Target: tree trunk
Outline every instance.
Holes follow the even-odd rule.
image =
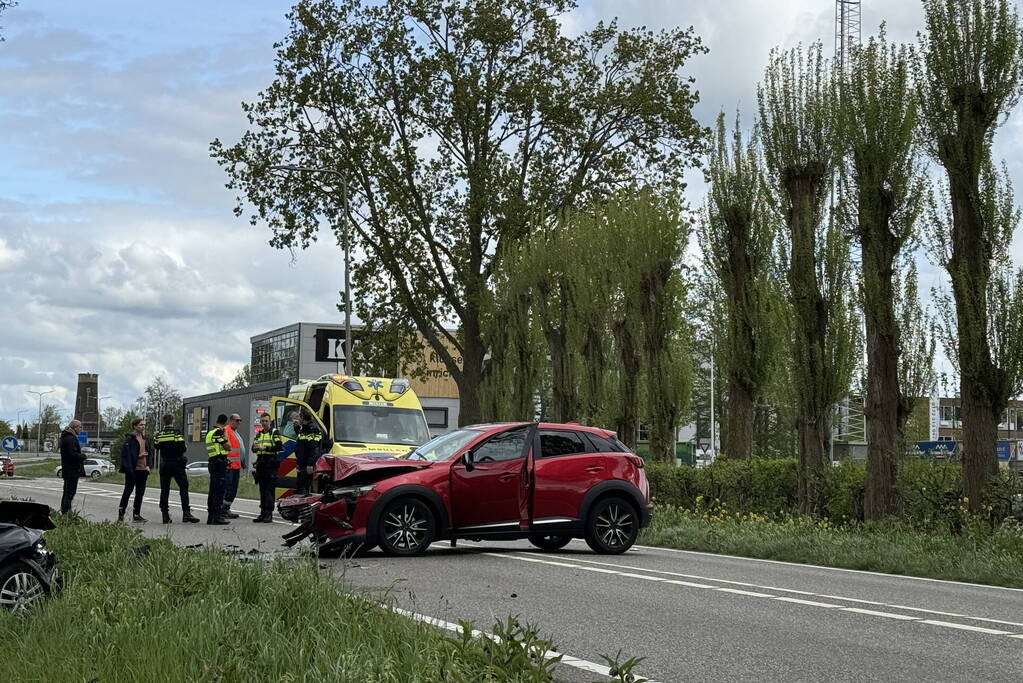
[[[617,321],[614,329],[619,348],[621,391],[619,414],[616,421],[618,437],[628,448],[635,450],[638,439],[638,413],[640,358],[634,334],[623,321]]]
[[[818,513],[821,503],[820,498],[823,487],[825,468],[830,442],[829,425],[825,419],[815,422],[800,419],[798,427],[799,439],[799,461],[798,496],[801,513],[809,515]]]
[[[724,451],[731,459],[750,459],[752,451],[754,418],[753,411],[754,402],[753,398],[739,377],[732,373],[729,378],[727,411],[727,423],[725,432],[726,440]]]

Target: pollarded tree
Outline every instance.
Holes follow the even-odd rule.
[[[895,487],[898,457],[903,444],[903,430],[917,396],[900,383],[900,364],[918,357],[906,354],[907,344],[915,350],[918,339],[929,337],[920,330],[900,328],[896,302],[906,295],[897,288],[904,253],[914,245],[917,222],[923,208],[925,181],[915,140],[918,106],[913,90],[908,48],[888,44],[883,25],[879,36],[853,52],[850,70],[841,83],[842,106],[838,108],[842,141],[847,145],[848,169],[844,179],[842,223],[859,244],[861,257],[861,291],[866,337],[866,371],[865,412],[867,439],[867,475],[864,505],[865,519],[877,519],[894,513],[897,504]],[[926,353],[919,359],[926,367],[907,371],[926,374],[933,362]],[[909,279],[915,299],[915,272]]]
[[[725,451],[729,457],[744,459],[751,457],[754,429],[754,407],[762,400],[777,336],[773,330],[776,315],[769,268],[775,236],[775,217],[767,193],[759,149],[755,139],[743,143],[738,116],[730,145],[726,138],[724,114],[718,116],[716,133],[707,164],[707,178],[710,186],[707,206],[699,234],[706,269],[716,280],[725,320],[723,334],[717,335],[723,374],[727,375],[727,423],[725,429]]]
[[[791,362],[799,444],[798,493],[802,512],[816,512],[830,440],[831,423],[836,403],[847,391],[856,362],[857,338],[847,240],[826,213],[826,204],[840,153],[835,113],[838,101],[832,69],[823,56],[821,43],[815,43],[805,53],[801,47],[784,53],[774,52],[758,92],[761,137],[775,201],[785,219],[786,231],[780,242],[780,258],[786,274]]]
[[[333,226],[341,242],[349,225],[366,256],[355,265],[360,317],[367,320],[394,318],[412,321],[459,386],[462,423],[479,421],[481,402],[478,394],[488,349],[483,338],[494,273],[505,250],[528,233],[530,214],[556,219],[566,210],[600,200],[639,178],[655,178],[670,186],[681,185],[683,170],[698,163],[704,132],[690,112],[698,97],[682,70],[689,57],[704,50],[691,29],[619,31],[612,23],[572,37],[562,34],[559,17],[576,8],[574,0],[301,0],[290,14],[290,34],[277,46],[276,79],[253,104],[243,105],[251,128],[233,147],[214,141],[210,151],[229,174],[229,187],[239,192],[238,214],[253,206],[252,222],[269,224],[275,247],[308,246],[322,219]]]
[[[988,311],[993,267],[998,259],[1004,225],[986,220],[981,178],[989,164],[992,138],[1000,121],[1015,107],[1023,88],[1023,41],[1018,13],[1007,0],[924,0],[927,32],[920,37],[914,64],[921,115],[921,127],[926,148],[945,170],[948,182],[951,220],[947,234],[947,257],[939,260],[950,275],[957,327],[957,357],[962,396],[964,489],[971,509],[978,510],[991,472],[995,466],[997,429],[1011,384],[993,354],[990,338],[991,323]]]

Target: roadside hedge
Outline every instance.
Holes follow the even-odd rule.
[[[734,512],[767,515],[790,515],[797,511],[797,464],[794,458],[776,459],[755,458],[745,461],[720,459],[704,469],[648,462],[646,467],[655,503],[691,509],[722,507]],[[954,532],[960,531],[967,518],[963,496],[960,464],[907,459],[901,464],[897,477],[897,490],[900,502],[900,517],[919,528],[944,528]],[[854,522],[863,520],[863,498],[866,476],[864,463],[854,461],[844,461],[826,471],[819,516],[837,522]],[[991,483],[983,517],[994,527],[1013,514],[1023,514],[1023,476],[1015,472],[1000,470]]]

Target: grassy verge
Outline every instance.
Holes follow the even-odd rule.
[[[21,617],[0,611],[0,639],[5,680],[20,681],[322,681],[551,681],[553,665],[535,653],[549,651],[552,645],[510,619],[500,631],[508,637],[498,644],[485,639],[447,638],[444,633],[405,618],[367,600],[343,592],[310,561],[265,565],[240,561],[213,550],[198,552],[179,548],[164,540],[147,539],[121,525],[68,521],[46,535],[51,549],[58,555],[65,578],[65,590],[39,608]]]
[[[236,498],[259,500],[259,487],[253,482],[251,474],[244,473],[240,476],[238,491]],[[189,477],[189,493],[204,494],[209,493],[209,479],[205,477]],[[124,481],[124,475],[120,473],[111,473],[94,480],[98,483],[103,483],[123,485]],[[159,475],[154,469],[147,480],[147,488],[160,488]],[[172,482],[171,487],[171,497],[177,497],[177,486]]]
[[[670,505],[658,505],[650,526],[642,532],[639,542],[648,545],[906,575],[1023,588],[1023,576],[1017,570],[1023,566],[1023,525],[1009,521],[995,531],[966,523],[962,534],[919,530],[898,523],[837,526],[826,520],[818,521],[792,516],[773,519],[753,513],[739,514],[720,509],[695,511]]]
[[[19,477],[47,477],[56,478],[55,472],[55,468],[61,464],[59,458],[51,458],[40,461],[29,463],[21,464],[15,461],[15,475]]]

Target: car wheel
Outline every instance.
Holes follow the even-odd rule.
[[[639,530],[639,518],[634,506],[622,498],[616,497],[608,497],[597,502],[591,509],[587,517],[585,539],[591,549],[600,554],[620,554],[629,549],[637,538]]]
[[[532,534],[528,539],[531,544],[540,549],[550,551],[559,550],[568,544],[571,540],[571,536],[544,534]]]
[[[56,471],[56,475],[57,477],[61,477],[62,473],[62,469],[58,468]]]
[[[100,478],[101,474],[102,473],[98,470],[93,470],[88,476],[92,479],[96,479]]]
[[[378,532],[378,541],[381,549],[385,554],[393,556],[411,556],[420,554],[425,551],[435,537],[436,525],[434,516],[428,505],[419,499],[404,497],[391,502],[385,507],[380,517]]]
[[[46,591],[38,576],[30,569],[19,561],[0,569],[0,607],[12,612],[21,612],[26,611],[45,597]]]

